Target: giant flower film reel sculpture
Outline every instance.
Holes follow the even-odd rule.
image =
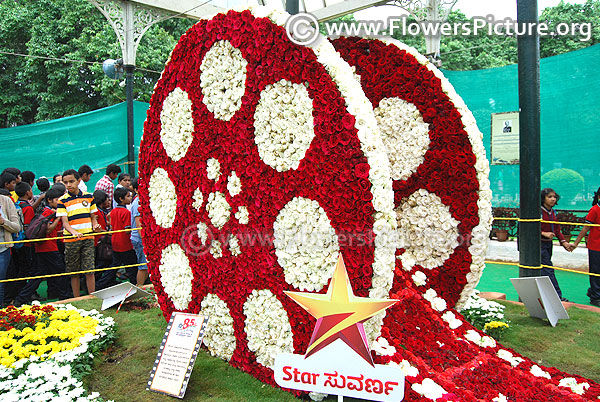
[[[372,106],[351,69],[327,40],[312,49],[292,44],[287,38],[283,26],[288,15],[255,7],[252,11],[231,11],[199,22],[178,41],[151,98],[140,155],[140,193],[144,244],[152,280],[166,319],[173,311],[204,312],[211,317],[204,341],[209,351],[265,382],[274,385],[271,367],[277,353],[305,351],[315,322],[282,292],[286,290],[325,292],[341,251],[356,295],[364,297],[401,296],[403,302],[383,321],[382,315],[364,325],[375,349],[383,353],[377,360],[403,366],[413,387],[407,387],[407,400],[418,400],[435,380],[435,389],[472,399],[482,392],[466,384],[453,383],[455,375],[468,368],[487,339],[469,327],[469,334],[454,331],[458,322],[464,329],[469,326],[447,307],[464,298],[463,290],[478,279],[477,261],[469,257],[474,250],[451,239],[446,251],[426,262],[412,246],[420,244],[411,234],[402,248],[396,249],[397,214],[423,213],[439,199],[441,228],[456,235],[476,233],[481,211],[490,205],[465,212],[464,206],[482,200],[481,185],[485,181],[475,168],[464,174],[474,180],[462,191],[469,199],[455,206],[433,187],[421,188],[402,175],[396,180],[385,151],[390,145],[381,138]],[[393,314],[396,320],[409,320],[407,327],[412,334],[420,328],[421,345],[413,341],[414,355],[399,348],[403,323],[388,319]],[[464,166],[486,165],[480,149],[474,147]],[[513,370],[505,360],[498,359],[501,372]],[[458,278],[453,288],[442,285],[449,277]],[[421,165],[432,166],[426,152]],[[413,193],[423,194],[421,198],[409,199]],[[410,200],[407,207],[401,206],[404,199]]]

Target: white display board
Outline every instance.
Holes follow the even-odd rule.
[[[142,297],[151,296],[151,293],[147,292],[140,288],[128,282],[124,282],[108,288],[91,293],[95,297],[102,299],[102,305],[101,310],[105,310],[126,300],[127,299],[131,301]]]
[[[281,354],[276,357],[274,371],[274,377],[277,384],[284,388],[294,389],[379,401],[399,402],[403,400],[405,379],[400,367],[376,364],[372,366],[342,341],[338,339],[318,352],[308,357],[300,354]]]
[[[207,316],[177,312],[173,312],[169,321],[146,388],[148,390],[180,398],[184,397],[191,374],[205,331],[208,320]]]
[[[541,277],[509,278],[517,291],[521,299],[532,317],[544,319],[548,319],[551,325],[555,326],[559,319],[569,319],[568,314],[560,300],[550,280],[547,276],[539,276]]]

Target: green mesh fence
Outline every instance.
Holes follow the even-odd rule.
[[[600,76],[595,62],[600,58],[600,45],[541,60],[541,155],[542,187],[553,187],[561,196],[559,209],[589,210],[594,191],[600,186],[600,166],[597,162],[600,155],[597,144],[600,119]],[[93,175],[87,187],[91,189],[104,173],[104,167],[111,163],[122,163],[126,161],[126,104],[122,104],[79,115],[31,125],[0,130],[4,151],[0,168],[11,166],[34,171],[38,177],[42,175],[50,177],[69,168],[77,168],[84,163],[100,171]],[[472,111],[484,136],[484,143],[489,155],[491,114],[518,110],[517,65],[474,71],[443,71]],[[494,206],[519,207],[519,165],[491,166],[490,177]],[[148,104],[135,101],[134,109],[136,158]]]
[[[553,57],[541,59],[540,66],[541,126],[541,187],[553,187],[561,196],[558,209],[585,210],[590,208],[594,193],[600,185],[599,149],[598,145],[600,121],[600,77],[596,63],[600,56],[600,44],[584,49]],[[518,110],[518,94],[517,65],[474,71],[443,71],[473,113],[484,136],[484,142],[489,159],[491,114]],[[492,165],[490,175],[494,206],[519,207],[519,165]]]
[[[39,123],[0,130],[4,150],[0,165],[0,171],[7,167],[18,167],[21,171],[30,170],[36,174],[36,179],[42,176],[48,177],[51,183],[54,175],[71,168],[78,169],[82,164],[87,164],[95,171],[87,185],[89,190],[93,190],[95,183],[105,174],[105,167],[111,163],[123,164],[120,169],[127,172],[128,167],[122,163],[127,162],[127,127],[126,102],[117,105],[78,115]],[[134,131],[136,159],[148,107],[147,103],[134,101]]]

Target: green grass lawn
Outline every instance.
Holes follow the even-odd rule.
[[[483,292],[500,292],[506,294],[507,300],[518,301],[518,295],[509,278],[519,278],[519,268],[515,266],[487,263],[480,281],[476,288]],[[589,286],[589,278],[587,275],[570,272],[555,270],[555,274],[561,288],[564,297],[575,303],[590,305],[589,298],[585,295]]]
[[[103,398],[117,401],[173,401],[173,398],[144,390],[167,324],[158,308],[143,310],[122,310],[117,314],[113,308],[102,313],[114,317],[117,323],[117,342],[108,350],[96,358],[92,374],[85,379],[87,390],[100,392]],[[506,303],[506,314],[512,326],[501,343],[532,359],[543,366],[553,366],[570,373],[577,374],[600,382],[600,314],[575,308],[568,309],[571,320],[560,320],[556,327],[552,327],[545,321],[529,317],[525,307]],[[197,359],[185,397],[185,401],[288,401],[297,400],[290,394],[261,383],[253,377],[230,366],[225,362],[203,351]],[[100,301],[95,299],[74,303],[77,307],[87,309],[100,308]],[[329,397],[327,401],[336,401],[335,397]],[[354,399],[344,398],[349,401]]]

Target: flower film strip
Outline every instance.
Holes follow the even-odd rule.
[[[282,26],[288,15],[257,8],[252,11],[230,12],[199,22],[183,36],[173,51],[151,99],[140,154],[140,195],[145,246],[150,271],[165,318],[174,310],[210,315],[206,338],[209,351],[267,383],[274,384],[271,367],[278,353],[306,350],[315,320],[282,293],[286,290],[326,291],[340,251],[343,255],[356,295],[379,297],[388,295],[393,281],[395,220],[393,208],[393,190],[388,161],[370,104],[348,66],[327,40],[314,50],[290,43]],[[366,328],[372,341],[379,335],[383,316]]]
[[[447,400],[585,400],[594,400],[600,391],[600,387],[589,380],[563,373],[553,368],[541,368],[528,359],[502,346],[470,325],[451,307],[464,301],[475,287],[482,273],[487,239],[491,223],[491,195],[488,178],[489,169],[479,130],[471,113],[443,74],[414,49],[392,39],[383,41],[357,38],[338,38],[332,43],[347,62],[355,68],[357,78],[373,106],[392,166],[398,227],[401,240],[391,297],[403,300],[390,309],[386,318],[378,352],[383,362],[398,364],[406,368],[407,379],[412,385],[409,400],[429,400],[446,395]],[[444,233],[460,240],[453,243]],[[419,253],[431,243],[427,253]]]
[[[273,359],[280,352],[304,352],[315,321],[283,294],[283,290],[303,290],[325,293],[339,251],[343,254],[355,294],[361,296],[401,298],[401,307],[393,310],[394,317],[372,319],[365,327],[373,344],[379,363],[400,364],[408,378],[406,400],[431,400],[445,394],[451,400],[477,400],[481,394],[488,400],[501,397],[502,391],[484,381],[496,364],[493,374],[512,375],[514,385],[527,380],[532,385],[524,390],[530,399],[545,400],[543,393],[561,391],[574,401],[578,395],[567,388],[559,388],[558,370],[541,369],[471,328],[458,314],[447,308],[462,299],[468,286],[474,286],[480,274],[471,257],[480,251],[455,245],[451,235],[442,239],[451,245],[428,261],[409,247],[397,250],[393,239],[397,224],[407,225],[396,216],[427,213],[438,201],[441,232],[470,233],[487,217],[478,213],[490,207],[483,202],[476,211],[464,211],[483,196],[480,172],[488,162],[479,160],[479,149],[466,156],[467,172],[453,183],[471,178],[462,192],[469,198],[454,206],[447,193],[419,185],[411,170],[427,175],[423,169],[441,164],[430,151],[442,148],[444,132],[439,132],[440,141],[421,143],[431,119],[429,107],[423,114],[416,103],[388,100],[387,107],[373,111],[368,88],[356,81],[352,70],[326,39],[312,49],[290,44],[283,28],[287,15],[259,7],[243,11],[232,11],[198,22],[181,39],[173,51],[151,99],[140,154],[140,193],[144,244],[150,272],[165,318],[174,310],[210,315],[205,340],[210,352],[273,386]],[[397,105],[423,120],[410,129],[424,162],[398,159],[389,149],[390,139],[380,136],[378,126]],[[510,399],[520,399],[510,383],[505,394]],[[410,336],[414,338],[406,350],[400,340]],[[572,380],[580,388],[585,380],[578,377]],[[340,53],[360,71],[339,45]],[[452,277],[456,283],[451,288],[443,284]],[[535,366],[540,377],[530,378]],[[467,147],[469,138],[464,136],[462,145]],[[595,384],[585,393],[596,392]]]

